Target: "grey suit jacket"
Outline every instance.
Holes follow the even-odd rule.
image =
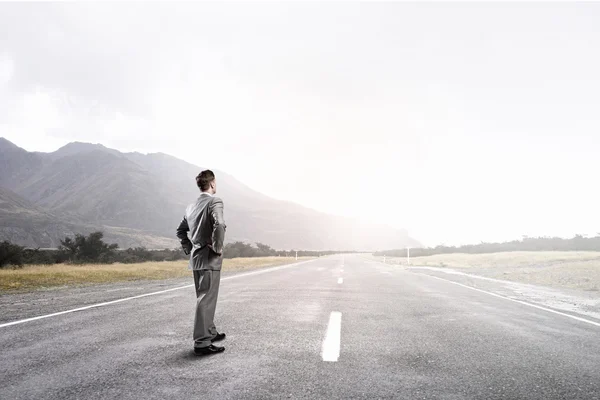
[[[202,193],[195,203],[190,204],[187,208],[185,214],[177,230],[177,236],[180,240],[185,253],[190,255],[189,269],[196,270],[220,270],[222,265],[222,254],[226,227],[223,215],[223,202],[220,198],[212,196],[207,193]],[[188,238],[188,232],[192,233]]]

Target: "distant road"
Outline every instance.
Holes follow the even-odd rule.
[[[298,398],[321,399],[379,398],[400,399],[600,399],[600,322],[586,317],[563,315],[515,302],[435,277],[370,261],[355,255],[324,257],[298,265],[235,276],[230,274],[223,279],[217,313],[217,327],[227,333],[226,353],[205,358],[196,357],[192,352],[191,331],[195,298],[190,281],[182,280],[163,283],[134,283],[23,295],[0,296],[2,315],[0,319],[0,399],[229,399]],[[75,309],[81,310],[23,322],[17,321]],[[98,307],[94,304],[125,299]]]

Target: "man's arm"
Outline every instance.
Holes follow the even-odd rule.
[[[220,198],[213,198],[210,207],[210,212],[213,224],[212,241],[212,250],[219,254],[222,253],[225,234],[226,226],[224,221],[223,212],[224,207],[223,202]]]
[[[193,247],[192,243],[189,238],[187,233],[189,232],[189,228],[186,216],[184,216],[182,220],[177,229],[177,236],[179,239],[185,254],[190,254]]]

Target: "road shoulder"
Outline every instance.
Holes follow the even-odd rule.
[[[509,298],[534,304],[570,314],[583,316],[600,322],[600,298],[597,293],[576,290],[552,288],[529,284],[490,278],[467,273],[449,268],[440,268],[424,266],[412,266],[406,268],[409,272],[432,276],[496,294]]]

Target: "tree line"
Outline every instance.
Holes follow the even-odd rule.
[[[173,261],[185,258],[183,251],[177,249],[149,250],[143,247],[137,247],[120,250],[117,244],[109,244],[105,242],[103,232],[94,232],[86,236],[77,233],[74,237],[67,237],[62,240],[58,249],[35,249],[27,248],[6,241],[0,242],[0,268],[8,266],[16,267],[33,264],[48,264],[71,263],[75,264],[96,263],[135,263],[147,261]]]
[[[265,244],[260,243],[256,243],[256,246],[246,243],[237,241],[237,242],[229,243],[224,246],[223,254],[224,258],[251,257],[265,257],[269,256],[292,257],[298,256],[299,257],[317,257],[327,255],[345,253],[352,253],[352,251],[318,251],[296,250],[276,250]]]
[[[520,240],[515,240],[507,242],[495,243],[483,243],[459,246],[450,246],[440,245],[435,247],[423,248],[410,248],[410,257],[426,256],[440,254],[459,253],[476,254],[517,251],[600,251],[600,233],[593,237],[586,237],[582,235],[576,235],[572,238],[548,237],[529,237],[525,236]],[[407,253],[406,248],[375,252],[373,255],[380,256],[405,257]]]
[[[105,264],[120,263],[136,263],[150,261],[170,261],[183,260],[188,258],[181,249],[150,250],[143,247],[138,247],[121,250],[117,244],[109,244],[105,242],[103,232],[94,232],[86,236],[77,233],[74,237],[67,237],[62,240],[58,249],[31,249],[11,243],[8,241],[0,242],[0,269],[9,266],[17,267],[34,264],[47,264],[70,263],[76,264],[99,263]],[[242,242],[226,243],[223,252],[224,258],[278,256],[282,257],[299,256],[318,256],[342,253],[333,251],[316,251],[276,250],[267,245],[258,242],[255,246]]]

